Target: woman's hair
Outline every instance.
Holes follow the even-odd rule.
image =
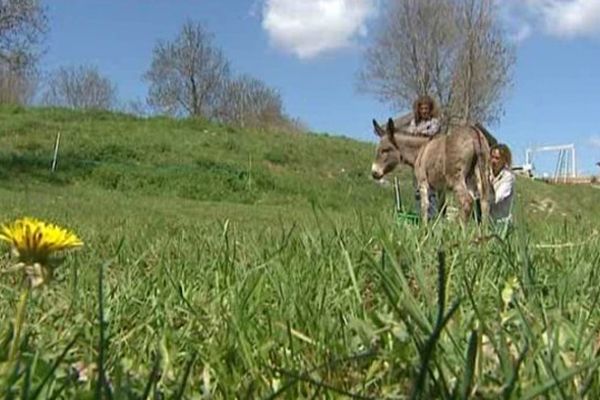
[[[430,96],[426,95],[421,95],[413,104],[413,113],[416,124],[420,123],[421,119],[419,109],[422,104],[427,104],[430,109],[430,114],[432,118],[437,116],[437,109],[434,101]]]
[[[491,151],[495,150],[499,150],[500,155],[506,166],[510,168],[512,164],[512,156],[511,152],[509,148],[506,144],[495,144],[491,149]]]

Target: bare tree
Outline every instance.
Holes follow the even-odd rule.
[[[268,86],[265,82],[247,75],[243,75],[235,79],[228,81],[224,86],[216,113],[216,117],[223,122],[244,128],[248,127],[282,131],[292,133],[306,132],[308,129],[302,121],[290,117],[286,114],[281,96],[277,90]]]
[[[37,62],[42,52],[42,43],[47,31],[47,16],[44,8],[39,0],[0,0],[0,91],[0,102],[28,103],[33,96],[38,76]]]
[[[100,109],[109,110],[114,108],[117,103],[117,89],[110,79],[100,74],[97,68],[93,66],[82,65],[75,67],[61,67],[51,74],[42,100],[44,104],[79,109]]]
[[[29,104],[34,97],[37,87],[38,79],[37,81],[38,75],[35,69],[27,69],[11,68],[11,66],[6,64],[0,63],[0,104]]]
[[[305,133],[310,131],[310,126],[304,121],[298,117],[287,117],[286,125],[283,130],[292,133]]]
[[[133,115],[139,117],[146,117],[151,114],[150,110],[146,101],[142,99],[136,98],[137,99],[127,101],[119,107],[122,112]]]
[[[171,42],[159,41],[155,47],[152,63],[144,78],[150,83],[148,99],[148,103],[156,109],[174,115],[183,115],[213,117],[223,87],[229,76],[229,64],[220,50],[212,44],[212,35],[205,30],[201,24],[188,21],[183,26],[177,38]]]
[[[224,86],[220,100],[218,111],[218,118],[225,122],[238,125],[242,127],[268,125],[284,118],[283,107],[283,103],[279,94],[275,89],[269,87],[262,81],[247,75],[244,75],[236,79],[228,81]]]
[[[502,110],[502,97],[511,80],[512,67],[514,63],[514,49],[507,41],[495,17],[493,0],[393,0],[378,28],[372,44],[366,49],[364,65],[359,76],[359,89],[374,93],[381,101],[389,103],[397,109],[408,109],[416,97],[423,94],[433,95],[441,106],[444,118],[471,121],[492,122],[498,118]]]
[[[464,122],[478,120],[496,120],[502,111],[502,92],[511,84],[511,69],[514,63],[514,56],[513,49],[507,45],[501,31],[494,18],[494,6],[491,1],[471,0],[463,0],[457,7],[458,15],[457,19],[462,32],[453,85],[455,96],[451,106],[451,115],[459,116]]]

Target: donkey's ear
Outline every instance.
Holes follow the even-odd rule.
[[[393,119],[391,118],[389,118],[387,124],[387,132],[389,135],[393,135],[395,132],[396,131]]]
[[[374,131],[377,136],[382,137],[387,133],[383,130],[383,129],[377,122],[374,118],[372,121],[374,127]]]
[[[397,148],[398,148],[398,144],[397,143],[394,135],[396,131],[396,130],[393,119],[389,117],[387,124],[387,128],[386,133],[392,144]]]

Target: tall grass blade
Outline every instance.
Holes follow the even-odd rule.
[[[159,377],[161,360],[159,355],[155,353],[153,365],[148,379],[145,386],[141,399],[145,400],[149,398],[152,388],[155,387],[158,381]]]
[[[194,363],[196,358],[196,354],[193,354],[191,358],[186,365],[185,368],[184,372],[182,376],[182,380],[177,391],[172,398],[172,399],[177,400],[182,399],[184,395],[185,388]]]
[[[444,327],[458,309],[460,304],[460,300],[455,301],[445,315],[444,314],[446,277],[445,270],[445,257],[441,251],[438,255],[438,307],[437,320],[433,330],[424,345],[421,351],[421,360],[417,375],[413,383],[411,391],[410,400],[421,399],[425,392],[425,382],[430,366],[430,362],[437,342]]]
[[[477,356],[478,342],[478,335],[476,330],[473,330],[469,338],[465,364],[464,375],[460,386],[460,390],[458,398],[462,400],[465,400],[469,398],[472,387],[475,374],[475,364]]]
[[[560,385],[580,373],[589,369],[597,370],[600,361],[600,357],[593,360],[562,374],[555,378],[553,378],[544,383],[533,388],[525,392],[521,398],[521,400],[526,400],[535,399],[547,393],[554,388],[559,385]]]
[[[106,352],[108,347],[108,341],[106,337],[106,322],[104,318],[104,297],[103,293],[104,279],[104,269],[112,265],[112,260],[109,260],[100,267],[98,273],[98,316],[99,338],[99,343],[97,363],[98,369],[98,380],[96,387],[96,398],[101,400],[104,393],[108,399],[112,399],[112,391],[108,382],[105,363]],[[118,248],[120,250],[124,241],[121,241]]]
[[[30,399],[36,399],[41,393],[47,383],[54,375],[58,367],[66,357],[68,353],[71,349],[76,343],[80,336],[79,332],[69,343],[62,352],[52,365],[50,369],[44,377],[41,382],[31,396]]]

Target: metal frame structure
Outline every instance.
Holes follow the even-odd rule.
[[[559,182],[560,180],[567,181],[569,177],[573,178],[577,178],[576,159],[576,152],[574,144],[566,144],[568,145],[546,146],[526,149],[524,169],[533,170],[533,157],[535,153],[544,152],[558,152],[558,158],[553,177],[555,182]]]

